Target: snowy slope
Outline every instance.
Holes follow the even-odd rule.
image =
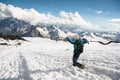
[[[81,54],[78,61],[84,64],[87,67],[83,70],[72,66],[72,65],[73,45],[67,42],[58,41],[58,42],[52,40],[41,38],[24,38],[26,39],[30,41],[30,42],[19,41],[22,43],[22,45],[20,46],[15,46],[14,43],[15,45],[18,41],[5,41],[1,39],[0,38],[0,43],[6,42],[13,45],[10,46],[2,45],[0,45],[0,80],[120,80],[120,54],[119,56],[120,48],[120,44],[110,44],[105,46],[98,43],[95,43],[85,44],[84,53]]]

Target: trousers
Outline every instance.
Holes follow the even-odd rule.
[[[73,66],[77,66],[78,62],[77,61],[81,53],[79,52],[75,53],[73,55]]]

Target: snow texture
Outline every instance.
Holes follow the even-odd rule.
[[[41,38],[24,38],[26,39],[30,41],[31,42],[17,41],[6,41],[2,39],[0,39],[0,43],[6,43],[11,45],[0,45],[0,80],[120,80],[120,53],[119,55],[120,49],[120,44],[116,44],[102,45],[98,43],[92,43],[92,41],[89,45],[85,44],[84,51],[85,52],[81,54],[78,61],[86,66],[86,68],[85,69],[81,69],[72,66],[72,65],[73,45],[67,42],[59,41],[57,42],[49,39]],[[23,43],[19,46],[15,44],[19,42]]]

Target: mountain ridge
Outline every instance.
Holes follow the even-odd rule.
[[[45,26],[43,25],[32,25],[29,23],[25,21],[16,19],[17,18],[8,17],[10,18],[7,18],[0,20],[0,33],[5,35],[9,34],[16,35],[23,37],[38,37],[49,38],[53,40],[60,40],[67,36],[73,36],[78,35],[82,37],[85,36],[92,37],[96,36],[104,38],[108,40],[120,40],[119,35],[119,33],[115,33],[101,32],[91,32],[86,30],[86,31],[81,29],[81,27],[78,31],[78,29],[67,29],[67,28],[63,26],[64,27],[60,27],[52,25]]]

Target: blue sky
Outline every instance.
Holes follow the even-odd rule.
[[[98,15],[93,12],[91,12],[95,10],[102,11],[103,11],[109,14],[110,15],[100,15],[106,17],[110,18],[113,17],[115,18],[116,16],[117,18],[120,17],[119,12],[120,14],[120,0],[0,0],[0,2],[2,2],[6,4],[10,4],[15,6],[20,7],[24,9],[25,8],[33,8],[38,11],[42,13],[46,13],[50,12],[55,15],[58,15],[60,11],[73,12],[77,12],[75,11],[79,12],[79,14],[84,16],[85,17],[90,16],[94,16]],[[87,10],[89,9],[93,10],[91,11]]]
[[[50,13],[55,16],[59,16],[60,11],[71,12],[71,13],[78,12],[81,17],[90,22],[96,24],[94,25],[104,26],[102,27],[107,26],[109,25],[105,24],[105,21],[115,19],[115,22],[117,18],[118,19],[120,19],[120,0],[0,0],[0,2],[1,2],[7,5],[10,4],[16,7],[19,7],[23,9],[28,9],[32,8],[41,13],[47,14]],[[119,20],[117,20],[118,23]]]

